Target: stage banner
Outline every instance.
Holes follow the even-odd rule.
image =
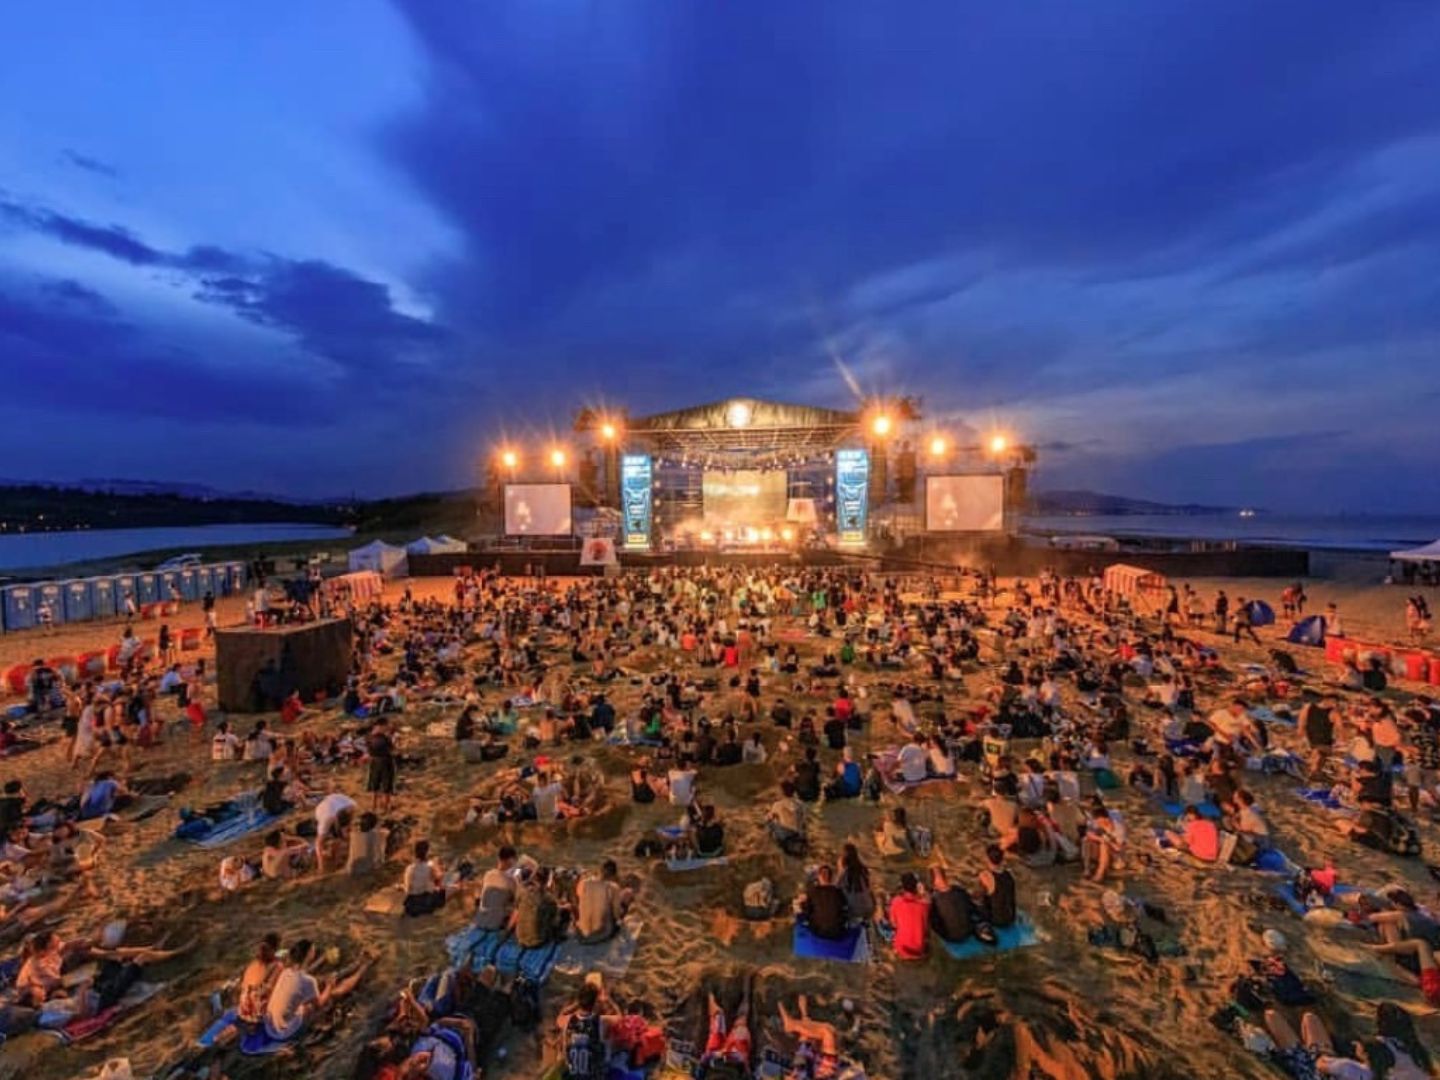
[[[581,566],[608,565],[616,565],[618,561],[613,539],[606,537],[592,537],[585,540],[582,548],[581,561]]]
[[[623,522],[623,545],[626,550],[647,550],[651,547],[653,470],[651,456],[642,454],[624,454],[621,461],[621,495]]]
[[[870,462],[868,451],[861,449],[841,449],[836,452],[836,515],[839,543],[847,545],[864,545],[867,534]]]

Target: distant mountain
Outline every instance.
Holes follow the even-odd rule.
[[[346,503],[351,499],[337,500],[306,499],[249,490],[222,490],[203,484],[172,481],[149,481],[120,478],[83,478],[71,481],[38,481],[20,479],[0,478],[0,488],[18,488],[41,487],[59,491],[71,491],[122,496],[169,496],[206,501],[224,500],[304,505]]]
[[[1060,490],[1031,493],[1028,512],[1038,515],[1059,516],[1115,516],[1148,515],[1197,516],[1233,513],[1236,508],[1195,504],[1170,504],[1081,490]]]
[[[238,496],[209,491],[202,495],[179,493],[162,485],[146,485],[137,491],[133,485],[104,482],[67,485],[9,484],[0,481],[0,532],[41,532],[79,529],[163,527],[186,525],[288,522],[345,525],[352,515],[344,508],[262,498]]]

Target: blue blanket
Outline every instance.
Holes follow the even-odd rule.
[[[261,808],[256,808],[220,823],[204,834],[183,837],[187,841],[205,849],[213,849],[228,844],[241,837],[270,827],[278,818],[265,812]]]
[[[814,935],[805,922],[797,920],[794,925],[792,947],[795,956],[805,958],[852,963],[864,963],[869,955],[868,943],[864,926],[857,926],[851,929],[844,938],[837,940],[821,938]]]
[[[1302,787],[1296,789],[1296,794],[1304,800],[1321,806],[1328,810],[1337,811],[1344,809],[1344,805],[1333,793],[1332,789],[1327,787],[1308,788]]]
[[[973,937],[957,943],[941,941],[941,945],[950,956],[958,960],[966,960],[999,952],[1021,949],[1039,944],[1041,940],[1038,930],[1026,915],[1021,912],[1013,925],[995,931],[997,940],[995,945],[988,945]]]
[[[1292,875],[1299,872],[1301,868],[1276,848],[1267,848],[1258,853],[1252,865],[1254,869],[1260,872]]]
[[[237,1012],[234,1008],[226,1010],[197,1038],[197,1045],[202,1048],[209,1048],[214,1046],[217,1041],[226,1031],[235,1026],[237,1019]]]
[[[240,1044],[240,1052],[246,1056],[269,1056],[278,1053],[292,1044],[293,1040],[274,1040],[262,1026],[242,1037]]]
[[[483,929],[472,926],[446,938],[445,945],[453,967],[459,968],[468,966],[476,972],[492,962],[505,937],[504,931]]]
[[[543,946],[527,949],[521,947],[513,936],[505,939],[496,951],[492,962],[502,974],[521,974],[537,984],[544,984],[548,979],[554,967],[559,950],[559,942],[553,942]]]

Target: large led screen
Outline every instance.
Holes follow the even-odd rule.
[[[742,470],[727,472],[708,470],[702,476],[703,515],[706,524],[762,525],[785,519],[787,507],[787,473],[783,470]]]
[[[571,506],[571,488],[569,484],[554,483],[550,484],[514,484],[505,486],[505,532],[511,535],[569,535],[572,531]]]
[[[926,530],[933,532],[996,532],[1004,529],[1004,477],[996,474],[927,476],[925,489]]]

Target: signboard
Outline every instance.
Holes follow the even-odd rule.
[[[653,470],[651,456],[642,454],[624,454],[621,461],[621,490],[623,542],[625,550],[647,550],[651,547]]]
[[[870,464],[868,452],[862,449],[841,449],[836,452],[836,515],[839,543],[843,545],[863,545],[866,541],[868,519],[869,483]]]

